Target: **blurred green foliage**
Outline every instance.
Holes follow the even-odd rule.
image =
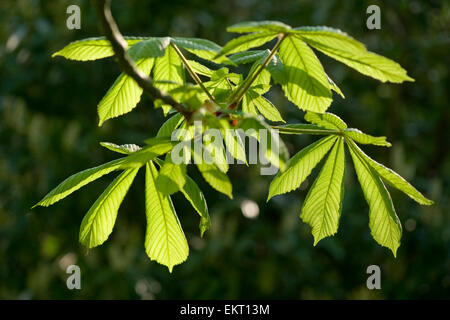
[[[145,215],[142,171],[121,207],[113,234],[105,244],[88,252],[78,243],[78,229],[84,214],[114,176],[109,176],[86,187],[60,203],[48,208],[29,209],[52,188],[71,174],[113,159],[117,156],[99,146],[99,142],[138,143],[155,134],[163,119],[161,109],[154,110],[151,101],[146,96],[132,113],[97,127],[96,106],[119,72],[113,59],[83,63],[50,58],[52,53],[74,40],[99,35],[96,17],[88,1],[2,0],[0,7],[0,298],[21,299],[105,299],[290,298],[295,299],[450,298],[450,235],[449,210],[450,180],[448,83],[450,6],[447,1],[320,1],[266,0],[113,1],[113,11],[124,35],[191,36],[207,38],[222,45],[234,36],[225,32],[226,25],[246,20],[279,20],[291,25],[326,25],[342,29],[367,45],[369,49],[399,62],[417,82],[398,85],[379,83],[319,54],[325,68],[347,97],[345,101],[336,95],[330,111],[339,115],[350,125],[375,135],[386,135],[393,145],[390,149],[371,146],[363,148],[368,154],[397,171],[437,203],[430,207],[421,206],[393,189],[392,197],[405,230],[397,259],[372,239],[368,226],[368,209],[352,168],[348,168],[342,217],[338,235],[321,241],[315,248],[309,228],[298,218],[308,183],[298,190],[265,203],[271,177],[259,175],[259,167],[236,165],[231,170],[235,199],[231,201],[211,190],[195,171],[190,172],[204,190],[210,208],[212,226],[203,239],[199,237],[198,217],[188,203],[178,196],[173,199],[190,245],[190,258],[170,275],[166,268],[148,260],[144,250]],[[270,95],[288,122],[301,121],[301,112],[287,101],[278,89]],[[77,263],[82,269],[82,289],[71,291],[66,288],[66,265]],[[380,265],[382,272],[382,290],[369,291],[366,287],[366,267],[372,264]],[[65,9],[71,4],[80,4],[82,15],[81,30],[67,30]],[[366,29],[366,9],[372,3],[381,7],[382,30]],[[318,138],[298,136],[287,139],[291,155]],[[241,203],[249,198],[259,205],[258,217],[250,220],[242,214]]]

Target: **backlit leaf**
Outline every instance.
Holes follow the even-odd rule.
[[[113,229],[117,215],[118,210],[139,169],[127,169],[117,177],[100,196],[95,202],[83,219],[80,228],[79,241],[89,249],[102,244],[103,242],[107,240]]]
[[[187,259],[189,252],[189,248],[184,234],[172,203],[170,197],[160,193],[156,187],[155,183],[158,176],[158,173],[153,163],[149,162],[146,166],[146,185],[145,190],[146,200],[145,202],[147,222],[147,226],[145,238],[145,246],[147,255],[153,260],[168,267],[170,273],[174,266],[183,262]]]

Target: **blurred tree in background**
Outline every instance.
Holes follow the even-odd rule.
[[[78,229],[83,216],[113,176],[97,181],[60,203],[48,208],[29,209],[48,191],[71,174],[118,157],[98,145],[101,140],[122,143],[139,142],[154,134],[163,120],[161,109],[153,109],[152,101],[145,97],[133,112],[97,128],[96,106],[120,71],[113,59],[83,63],[51,58],[51,54],[72,41],[100,34],[95,14],[88,1],[2,0],[0,7],[0,298],[21,299],[106,299],[289,298],[293,299],[450,298],[450,235],[449,212],[450,180],[448,83],[450,7],[447,1],[308,1],[276,0],[114,1],[113,12],[124,35],[149,36],[192,36],[206,38],[223,45],[234,36],[225,32],[226,26],[244,20],[279,20],[291,25],[326,25],[342,29],[367,45],[369,49],[399,62],[417,82],[398,85],[379,83],[319,54],[325,68],[347,96],[345,100],[335,95],[330,111],[341,116],[349,125],[374,135],[386,135],[393,148],[365,147],[366,153],[397,171],[437,203],[430,207],[420,206],[396,190],[391,193],[404,229],[402,243],[396,259],[372,239],[368,226],[368,209],[353,169],[349,168],[340,227],[337,235],[323,240],[314,248],[310,228],[298,218],[308,183],[301,189],[265,202],[271,177],[260,175],[258,166],[233,165],[231,172],[235,198],[231,201],[210,188],[195,171],[191,173],[204,190],[210,208],[212,226],[203,239],[199,236],[197,216],[188,203],[175,196],[177,211],[190,245],[190,257],[170,275],[166,268],[150,261],[144,251],[145,216],[142,171],[121,207],[115,228],[108,242],[88,253],[78,242]],[[300,121],[300,111],[274,90],[271,97],[288,122]],[[75,263],[82,269],[82,290],[69,291],[66,287],[66,266]],[[372,264],[380,265],[382,272],[382,290],[369,291],[366,287],[366,267]],[[366,7],[371,4],[380,5],[382,21],[381,30],[367,30],[366,25]],[[67,30],[66,25],[66,7],[75,3],[81,7],[81,30]],[[286,138],[291,155],[318,138],[297,136]],[[249,199],[259,205],[259,215],[250,219],[245,216]],[[318,174],[316,169],[309,181]]]

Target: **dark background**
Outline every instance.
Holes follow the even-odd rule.
[[[348,156],[343,211],[337,235],[323,240],[314,248],[311,229],[298,218],[308,183],[298,190],[265,202],[271,177],[259,175],[259,167],[234,166],[231,171],[235,199],[231,201],[214,191],[192,170],[192,174],[204,191],[210,208],[212,226],[203,239],[199,237],[197,213],[178,194],[173,199],[190,245],[190,257],[170,275],[167,268],[149,260],[144,249],[145,216],[142,171],[138,176],[120,209],[114,230],[107,243],[88,252],[78,243],[78,229],[82,218],[96,198],[112,179],[113,174],[95,182],[49,208],[29,209],[68,175],[113,159],[118,156],[99,146],[100,141],[141,144],[144,139],[154,135],[163,119],[161,109],[154,110],[151,101],[146,96],[133,112],[99,126],[95,107],[120,72],[112,59],[84,63],[51,58],[51,54],[72,41],[99,35],[96,17],[88,1],[2,0],[0,7],[0,298],[18,299],[140,299],[290,298],[295,299],[395,299],[450,298],[449,196],[450,186],[448,85],[450,5],[445,1],[269,1],[255,0],[221,1],[204,0],[182,1],[113,1],[113,12],[124,35],[161,36],[170,35],[203,37],[223,45],[234,36],[225,32],[227,25],[246,20],[279,20],[291,25],[326,25],[342,29],[367,45],[369,49],[399,62],[417,82],[398,84],[382,84],[318,53],[326,70],[347,96],[345,100],[336,95],[330,111],[339,115],[351,126],[375,135],[386,135],[393,145],[390,149],[368,145],[363,148],[368,154],[397,171],[437,204],[429,207],[421,206],[396,190],[390,192],[405,231],[397,258],[373,241],[368,226],[368,209]],[[281,96],[278,87],[271,97],[289,123],[300,122],[303,113]],[[77,263],[82,269],[82,290],[69,291],[66,287],[66,265]],[[67,30],[66,9],[69,4],[80,4],[82,16],[81,30]],[[382,30],[366,29],[366,9],[372,3],[381,7]],[[366,268],[374,263],[382,269],[382,290],[368,290]],[[243,199],[256,200],[261,212],[255,220],[242,216],[241,205]],[[291,155],[318,138],[312,137],[291,137],[287,140]]]

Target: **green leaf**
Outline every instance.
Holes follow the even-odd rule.
[[[227,173],[229,168],[227,161],[223,142],[223,138],[220,131],[215,131],[207,130],[203,136],[203,145],[204,149],[203,151],[212,161],[212,163],[216,165],[222,172]],[[216,132],[218,134],[212,134]]]
[[[350,36],[346,33],[338,29],[333,28],[324,26],[315,26],[313,27],[306,26],[294,28],[294,33],[298,35],[306,41],[310,40],[326,44],[331,47],[338,48],[349,48],[349,50],[366,50],[364,44],[356,40]]]
[[[328,129],[340,131],[346,129],[347,127],[346,123],[340,118],[337,116],[331,113],[321,113],[307,112],[305,116],[305,120],[309,122],[317,125],[326,129]]]
[[[245,33],[256,32],[265,32],[269,31],[275,33],[287,33],[291,32],[292,28],[290,26],[278,21],[251,21],[249,22],[241,22],[233,25],[227,28],[227,32]]]
[[[266,53],[265,50],[247,50],[249,51],[240,52],[230,55],[228,58],[236,64],[244,64],[254,62],[264,57],[266,57]]]
[[[128,144],[118,145],[113,143],[107,142],[100,142],[100,145],[112,151],[123,154],[130,154],[135,152],[141,150],[141,147],[137,145],[133,144]]]
[[[208,90],[216,99],[219,103],[227,100],[229,96],[232,92],[234,88],[232,82],[236,84],[242,82],[242,76],[234,73],[228,73],[228,68],[222,68],[215,71],[212,75],[210,81],[204,82],[204,85]]]
[[[246,164],[247,164],[245,149],[245,145],[239,132],[244,132],[239,129],[234,129],[224,128],[222,131],[222,135],[227,149],[232,156],[236,159],[241,161]]]
[[[274,39],[277,35],[272,32],[257,32],[259,33],[254,33],[246,35],[241,36],[233,39],[226,44],[219,53],[219,56],[230,54],[238,52],[242,52],[255,47],[259,47],[268,42]],[[235,62],[232,58],[231,61]]]
[[[375,171],[360,154],[355,147],[353,143],[348,143],[351,156],[352,156],[356,172],[366,200],[369,205],[369,225],[373,238],[381,245],[390,248],[395,257],[400,243],[402,228],[399,220],[396,214],[390,195],[385,186]]]
[[[84,170],[69,177],[51,191],[39,202],[32,207],[43,206],[47,207],[60,200],[89,183],[113,171],[121,169],[138,168],[145,164],[147,161],[152,160],[159,155],[164,154],[171,150],[173,147],[174,143],[169,141],[158,141],[152,146],[148,146],[129,155],[129,156],[114,160],[99,166]]]
[[[129,156],[114,160],[99,166],[84,170],[69,177],[51,191],[39,202],[32,207],[40,206],[44,206],[46,207],[60,200],[89,183],[113,171],[121,169],[138,168],[145,164],[147,161],[152,160],[159,155],[164,154],[171,150],[173,147],[174,143],[169,141],[157,141],[154,145],[146,147],[129,155]]]
[[[394,187],[403,192],[411,198],[420,204],[425,205],[432,205],[434,202],[424,196],[416,189],[397,173],[372,159],[367,155],[357,146],[353,142],[349,142],[353,147],[360,157],[364,159],[380,177],[386,181],[390,186]]]
[[[245,135],[255,138],[259,143],[260,150],[259,155],[263,154],[270,164],[278,168],[282,171],[284,171],[289,157],[289,154],[286,146],[276,130],[275,130],[264,122],[263,116],[254,116],[250,114],[245,114],[243,121],[239,125],[240,128],[245,131]],[[262,144],[260,134],[265,132]]]
[[[383,136],[377,137],[366,134],[357,129],[351,128],[347,128],[349,129],[345,129],[345,136],[361,144],[371,144],[381,146],[385,146],[390,147],[391,145],[392,144],[387,141],[386,142],[386,137]]]
[[[193,38],[185,38],[175,37],[170,40],[178,46],[186,50],[203,59],[208,60],[219,63],[224,62],[224,61],[229,62],[229,61],[225,56],[220,59],[215,59],[215,58],[222,48],[214,42],[205,39]]]
[[[281,133],[286,134],[294,134],[299,135],[304,134],[308,134],[315,135],[313,134],[322,135],[328,135],[331,133],[328,129],[324,129],[316,125],[310,124],[284,124],[286,125],[273,126],[273,128],[279,130]]]
[[[283,84],[287,82],[287,76],[285,71],[284,66],[278,55],[274,55],[270,62],[266,68],[269,72],[276,83],[281,84]]]
[[[210,227],[210,218],[207,205],[206,200],[203,193],[198,186],[190,177],[186,175],[186,182],[180,190],[183,194],[186,199],[190,202],[192,206],[200,216],[200,222],[199,226],[202,238],[205,231],[207,231]],[[156,163],[161,167],[165,164],[161,159],[155,159]]]
[[[192,206],[200,216],[200,222],[199,226],[201,235],[203,237],[204,232],[210,228],[210,218],[207,205],[206,200],[202,192],[198,186],[190,177],[186,176],[186,182],[184,186],[180,190],[188,201],[190,202]]]
[[[316,245],[320,240],[337,232],[342,208],[342,202],[344,190],[343,180],[345,168],[345,154],[343,144],[343,138],[338,138],[319,175],[309,191],[304,203],[300,216],[303,221],[312,227],[312,233],[314,237],[314,245]]]
[[[134,152],[124,159],[124,164],[128,167],[138,167],[143,165],[147,162],[154,159],[158,156],[166,153],[172,150],[172,149],[177,142],[171,141],[166,136],[165,138],[161,137],[157,137],[150,139],[146,140],[147,146],[141,148],[141,150]]]
[[[149,162],[146,166],[146,186],[145,190],[146,196],[146,207],[147,227],[145,239],[145,246],[147,255],[153,260],[168,267],[170,273],[174,266],[183,262],[187,259],[189,252],[189,248],[184,234],[172,203],[170,197],[164,195],[157,190],[155,183],[158,173],[153,163]]]
[[[115,54],[110,43],[105,37],[97,37],[95,38],[89,38],[73,42],[53,54],[52,57],[58,56],[62,56],[67,59],[81,61],[87,61],[100,59],[112,56]],[[149,38],[129,37],[124,37],[130,47],[131,46],[141,41],[148,39]]]
[[[271,75],[269,71],[265,69],[262,69],[260,73],[257,76],[251,85],[250,89],[257,92],[260,95],[264,94],[270,90],[270,83]],[[249,72],[249,75],[254,73],[259,66],[263,63],[263,59],[260,59],[253,64]],[[248,80],[249,76],[244,82]],[[240,85],[243,86],[243,84]]]
[[[155,58],[164,56],[165,50],[169,46],[170,42],[170,37],[156,37],[158,38],[153,38],[141,41],[135,44],[130,48],[129,48],[127,52],[133,60],[138,61],[142,59],[151,58]]]
[[[233,199],[232,190],[232,186],[230,181],[227,175],[220,170],[215,164],[211,163],[207,163],[203,158],[203,153],[206,150],[203,148],[200,155],[200,150],[196,150],[194,147],[192,154],[194,162],[205,180],[205,181],[209,183],[211,187],[220,192],[226,195],[231,199]]]
[[[243,111],[257,115],[258,113],[256,109],[267,119],[271,121],[280,122],[285,122],[278,110],[271,102],[259,94],[259,93],[252,89],[249,89],[245,94],[243,98],[242,107]]]
[[[413,81],[415,80],[408,76],[406,70],[402,68],[399,64],[389,59],[377,54],[367,51],[364,47],[360,47],[349,45],[345,45],[335,41],[330,41],[330,38],[316,37],[306,37],[302,35],[301,39],[311,46],[329,56],[345,64],[363,74],[384,82],[388,81],[396,83],[400,83],[404,81]]]
[[[165,92],[167,92],[185,83],[185,74],[181,59],[180,58],[175,50],[171,45],[166,50],[164,56],[156,59],[153,75],[155,83],[155,87]],[[167,83],[168,80],[174,84]],[[159,81],[166,81],[166,82],[158,82]]]
[[[127,169],[117,177],[100,196],[95,202],[84,217],[81,224],[79,238],[80,243],[87,247],[89,249],[100,245],[107,240],[113,229],[117,215],[118,210],[136,175],[139,169]]]
[[[249,113],[254,115],[258,115],[258,112],[253,102],[251,101],[255,98],[254,97],[250,92],[250,90],[248,90],[244,95],[242,101],[242,111],[246,113]]]
[[[302,41],[289,35],[281,44],[280,49],[280,57],[283,63],[286,77],[285,82],[281,85],[288,99],[295,104],[301,109],[308,111],[323,113],[330,105],[332,101],[332,96],[328,79],[320,62],[317,58],[312,50]]]
[[[288,161],[287,166],[284,172],[279,172],[275,178],[272,181],[269,188],[269,193],[267,201],[271,199],[273,196],[289,192],[298,188],[304,180],[308,177],[312,170],[332,147],[337,138],[334,136],[330,136],[321,139],[314,143],[303,149],[295,155]]]
[[[114,118],[129,112],[136,107],[137,104],[140,100],[143,90],[132,78],[124,73],[122,73],[117,79],[99,103],[98,105],[99,125],[100,126],[108,119]],[[142,59],[135,64],[140,70],[146,74],[149,74],[153,66],[154,59]]]
[[[211,77],[214,71],[205,66],[194,60],[188,60],[188,62],[190,66],[194,71],[196,73],[207,77]]]
[[[171,117],[167,120],[164,123],[160,128],[157,133],[157,137],[171,137],[172,133],[177,129],[184,120],[184,118],[182,114],[178,113],[177,114]]]
[[[278,110],[269,100],[261,96],[259,96],[251,101],[254,103],[257,108],[262,115],[267,119],[271,121],[278,122],[285,122]]]
[[[170,154],[167,154],[166,159],[159,172],[158,177],[156,181],[156,185],[159,191],[165,195],[169,195],[174,193],[178,191],[183,187],[186,182],[186,165],[183,163],[177,164],[173,163]]]
[[[47,207],[60,200],[89,183],[113,171],[125,168],[124,167],[124,163],[126,158],[121,158],[109,162],[99,166],[84,170],[71,176],[66,179],[55,188],[51,191],[39,202],[34,206],[43,206]]]
[[[123,72],[117,79],[98,105],[99,122],[99,126],[108,119],[117,117],[130,111],[135,108],[141,97],[143,90],[132,78]],[[137,43],[128,50],[131,58],[136,61],[136,65],[144,74],[149,75],[155,62],[154,58],[163,56],[166,49],[169,43],[169,38],[154,38]],[[158,62],[162,58],[158,58]]]
[[[329,76],[327,74],[327,78],[330,85],[331,90],[335,91],[338,94],[344,99],[345,99],[345,97],[342,91],[341,90]]]

